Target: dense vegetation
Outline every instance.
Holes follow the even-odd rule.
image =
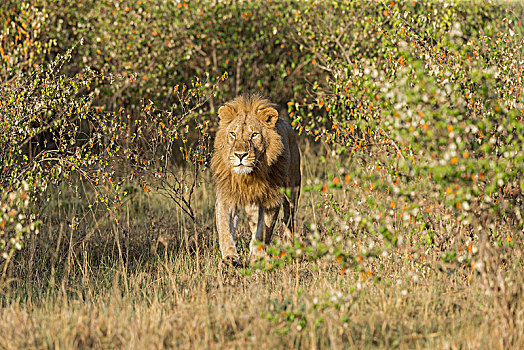
[[[523,6],[520,2],[350,1],[130,1],[5,0],[0,5],[0,289],[0,347],[123,347],[226,346],[329,347],[354,346],[523,348],[524,344],[523,264],[524,196]],[[241,93],[260,90],[279,106],[282,118],[289,119],[299,136],[303,159],[303,191],[297,222],[299,237],[292,245],[274,241],[269,258],[252,267],[220,269],[213,210],[213,186],[207,169],[219,105]]]

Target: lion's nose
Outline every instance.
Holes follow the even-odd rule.
[[[240,161],[241,162],[243,158],[247,156],[249,154],[246,152],[236,152],[234,153],[235,155]]]

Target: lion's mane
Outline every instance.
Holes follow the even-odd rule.
[[[256,168],[250,173],[246,175],[240,175],[233,172],[230,164],[225,161],[225,155],[228,151],[225,127],[240,113],[253,115],[273,106],[269,101],[257,95],[249,95],[247,96],[240,96],[225,104],[234,111],[230,119],[222,119],[217,130],[214,146],[214,153],[211,163],[211,167],[217,187],[217,191],[226,199],[239,206],[258,204],[265,208],[272,208],[280,205],[282,195],[279,189],[285,185],[287,168],[289,161],[288,141],[284,140],[282,134],[287,132],[286,127],[279,118],[274,126],[264,125],[263,134],[265,149],[264,153],[260,156]]]

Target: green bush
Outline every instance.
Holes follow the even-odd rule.
[[[68,76],[74,47],[64,55],[58,55],[54,61],[40,65],[32,72],[19,72],[9,84],[0,86],[0,156],[3,166],[0,170],[0,193],[7,203],[3,209],[7,216],[1,220],[2,230],[1,250],[6,254],[6,267],[14,252],[23,246],[23,232],[18,227],[27,221],[29,226],[36,222],[49,201],[67,185],[86,210],[95,209],[99,204],[110,211],[111,218],[118,223],[118,218],[114,211],[122,202],[123,198],[137,186],[146,193],[153,188],[170,198],[195,221],[190,198],[198,182],[199,168],[207,164],[210,123],[199,117],[198,109],[227,77],[226,75],[203,81],[196,79],[188,86],[174,87],[178,103],[167,110],[157,109],[153,103],[144,103],[133,121],[124,108],[109,112],[100,106],[92,106],[98,90],[122,86],[136,80],[134,75],[122,77],[105,76],[88,68],[72,76]],[[24,196],[23,207],[12,196]],[[182,170],[189,167],[189,172]]]
[[[299,50],[299,44],[290,37],[300,12],[294,1],[250,2],[229,1],[211,2],[204,0],[185,2],[159,1],[126,1],[115,2],[86,1],[79,4],[66,1],[44,1],[39,5],[44,7],[48,16],[46,36],[57,45],[53,47],[53,52],[62,52],[83,38],[85,43],[75,56],[73,68],[88,66],[103,74],[138,74],[136,83],[124,85],[118,89],[110,88],[100,92],[99,103],[111,110],[124,106],[135,114],[140,110],[140,100],[151,100],[158,106],[165,109],[175,102],[174,87],[182,82],[188,84],[194,77],[219,76],[227,72],[230,78],[202,110],[214,111],[223,100],[231,98],[240,93],[254,90],[262,92],[279,104],[285,104],[295,91],[305,88],[306,83],[302,78],[311,71],[307,64],[309,55],[304,56]]]
[[[47,54],[53,45],[53,41],[48,41],[44,40],[46,29],[47,31],[48,15],[36,2],[24,3],[12,0],[7,0],[0,4],[0,23],[2,30],[2,38],[0,42],[0,74],[3,84],[10,83],[18,73],[31,71],[38,67],[46,58]]]
[[[346,156],[355,155],[362,158],[367,169],[359,168],[348,174],[355,183],[372,189],[366,208],[370,210],[364,221],[370,231],[397,238],[406,228],[394,221],[398,215],[409,226],[425,222],[424,216],[442,203],[470,226],[473,233],[497,232],[496,223],[502,219],[517,231],[523,228],[524,216],[522,203],[524,187],[522,175],[524,160],[522,74],[520,64],[524,40],[521,22],[523,11],[522,4],[501,6],[497,3],[437,3],[431,2],[416,2],[366,3],[361,6],[353,2],[337,2],[315,3],[299,22],[303,50],[316,56],[317,63],[326,73],[327,79],[313,82],[313,93],[305,98],[297,98],[289,109],[299,129],[334,146],[338,153]],[[361,207],[348,215],[354,217]]]
[[[15,252],[21,250],[24,245],[24,236],[30,234],[38,234],[39,230],[39,221],[35,220],[34,215],[30,214],[30,195],[31,193],[29,184],[23,182],[21,188],[17,191],[10,191],[6,194],[2,193],[0,200],[0,241],[1,267],[0,282],[4,281],[9,263]]]

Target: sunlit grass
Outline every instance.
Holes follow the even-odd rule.
[[[197,227],[175,206],[153,192],[145,194],[140,192],[121,207],[119,226],[101,213],[91,214],[68,202],[66,191],[50,207],[48,219],[52,225],[31,241],[10,269],[10,279],[1,298],[0,327],[2,348],[41,347],[149,348],[240,347],[343,347],[504,348],[505,344],[522,345],[522,300],[521,251],[506,256],[505,266],[496,267],[493,273],[507,278],[506,291],[488,284],[498,282],[463,261],[444,263],[443,257],[462,240],[468,240],[458,226],[449,226],[433,234],[446,244],[426,243],[424,230],[412,234],[394,247],[387,246],[383,238],[366,236],[342,226],[331,208],[323,206],[326,194],[319,190],[306,191],[301,198],[297,225],[304,248],[321,242],[335,246],[340,235],[346,238],[345,250],[356,257],[355,264],[342,267],[339,260],[328,256],[312,260],[296,259],[270,271],[253,269],[248,275],[240,268],[220,268],[213,214],[213,187],[204,174],[195,211],[201,213]],[[312,167],[307,156],[304,168],[305,182],[330,185],[334,180],[321,173],[337,172],[341,165],[337,159]],[[342,181],[341,187],[329,186],[327,190],[344,207],[356,206],[361,199],[355,196],[359,190]],[[468,257],[479,249],[479,241],[470,239],[457,256]],[[239,230],[241,251],[245,256],[248,239],[247,225],[244,220]],[[363,253],[372,244],[384,251],[376,257],[367,257]],[[73,216],[83,218],[76,227],[67,224]],[[501,302],[512,304],[507,309]]]

